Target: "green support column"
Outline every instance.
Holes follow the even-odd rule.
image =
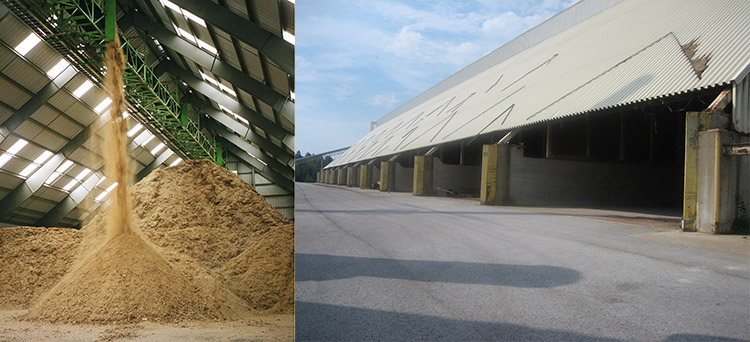
[[[386,161],[381,162],[381,166],[380,173],[381,171],[380,182],[380,191],[385,191],[389,192],[394,190],[395,184],[395,162]]]
[[[698,132],[712,128],[712,116],[710,113],[694,112],[687,112],[686,117],[685,146],[684,188],[683,195],[683,216],[682,229],[686,231],[696,231],[697,196],[698,166]]]
[[[361,189],[369,189],[372,182],[372,169],[370,165],[366,164],[360,166],[360,183],[359,185]]]
[[[432,195],[433,179],[433,156],[415,156],[414,162],[413,187],[413,195],[417,196]]]
[[[215,160],[216,164],[223,167],[224,165],[223,153],[222,146],[220,141],[216,141],[215,145],[216,147],[216,155]]]
[[[491,145],[483,145],[481,182],[480,195],[480,204],[494,204],[505,205],[510,203],[510,158],[511,146],[508,144],[501,144],[497,145],[493,144]]]
[[[116,29],[116,0],[106,0],[105,5],[105,42],[115,41]]]

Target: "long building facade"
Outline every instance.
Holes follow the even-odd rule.
[[[520,205],[613,206],[670,208],[682,211],[683,230],[722,233],[747,229],[750,198],[750,91],[750,44],[750,2],[737,0],[717,2],[670,0],[659,1],[631,0],[605,2],[584,0],[527,32],[380,119],[376,128],[324,169],[318,177],[320,182],[388,191],[407,191],[416,195],[477,196],[482,204]]]

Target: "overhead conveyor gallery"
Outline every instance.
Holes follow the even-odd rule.
[[[186,159],[210,159],[232,171],[249,183],[286,217],[293,218],[294,66],[294,2],[263,0],[264,1],[118,0],[116,4],[116,21],[127,63],[125,76],[130,164],[129,174],[137,181],[156,169],[176,165]],[[102,153],[99,147],[111,101],[103,86],[104,1],[63,0],[59,1],[1,0],[0,8],[0,222],[5,225],[79,226],[103,208],[116,184],[104,176]]]
[[[746,1],[582,1],[540,24],[455,74],[380,119],[376,128],[320,172],[319,182],[425,195],[478,197],[482,204],[657,208],[682,213],[684,229],[717,233],[730,231],[748,223],[750,158],[747,154],[750,130],[748,79],[750,68],[750,4]]]

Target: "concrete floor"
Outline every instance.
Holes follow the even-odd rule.
[[[642,237],[660,233],[676,235],[673,231],[588,217],[478,205],[476,201],[423,197],[298,182],[296,186],[296,340],[506,340],[733,341],[750,339],[750,257],[713,251]],[[746,238],[734,236],[735,244],[750,249]]]

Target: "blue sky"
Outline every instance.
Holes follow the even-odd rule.
[[[300,0],[296,2],[295,93],[295,149],[304,152],[318,153],[352,145],[369,132],[370,123],[513,38],[573,4],[577,0],[478,0],[464,1],[444,0],[422,1],[352,0]]]

